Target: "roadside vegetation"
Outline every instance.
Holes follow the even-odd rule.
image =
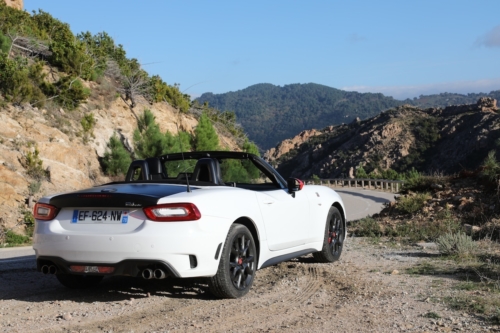
[[[449,276],[458,281],[454,286],[455,293],[451,296],[433,299],[434,302],[444,302],[448,307],[480,316],[491,323],[500,325],[500,206],[500,164],[493,150],[488,155],[480,169],[475,172],[464,172],[460,175],[450,176],[436,175],[419,175],[406,182],[401,195],[393,202],[387,205],[380,214],[353,222],[349,229],[351,235],[367,237],[375,244],[385,244],[392,247],[403,246],[414,246],[418,243],[435,243],[435,247],[440,256],[427,260],[422,264],[408,268],[406,273],[416,276],[421,275],[430,275]],[[433,317],[440,314],[428,314]]]
[[[122,45],[116,44],[112,37],[105,32],[93,34],[89,32],[74,34],[69,25],[41,10],[30,13],[8,7],[0,0],[0,109],[11,105],[20,110],[38,108],[49,125],[68,135],[70,141],[79,140],[86,145],[94,139],[94,131],[97,122],[96,111],[108,109],[115,100],[122,99],[137,117],[137,126],[130,146],[124,145],[124,139],[118,131],[109,138],[105,155],[100,160],[103,174],[116,181],[122,178],[132,160],[176,152],[198,150],[221,150],[228,145],[222,141],[221,134],[234,140],[241,150],[259,154],[256,145],[249,141],[246,134],[236,120],[235,113],[230,111],[221,112],[207,104],[192,103],[189,95],[182,92],[178,83],[168,84],[159,76],[146,72],[137,59],[128,57]],[[37,143],[15,139],[13,145],[22,155],[21,162],[29,185],[26,191],[30,201],[40,195],[43,182],[50,182],[50,169],[43,165]],[[178,114],[189,114],[200,122],[193,134],[179,130],[177,134],[161,132],[155,118],[149,109],[137,110],[138,101],[151,103],[166,103],[178,110]],[[13,228],[7,229],[0,223],[0,246],[28,243],[33,232],[34,220],[28,205],[23,203],[18,209],[18,224]],[[24,235],[16,234],[21,229]]]

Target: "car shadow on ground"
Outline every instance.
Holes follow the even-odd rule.
[[[33,269],[20,269],[2,273],[0,277],[0,300],[6,300],[13,299],[21,301],[37,303],[49,301],[70,301],[87,303],[100,302],[117,302],[156,296],[179,299],[203,299],[208,300],[215,299],[209,292],[207,281],[199,278],[185,279],[168,278],[159,280],[145,280],[141,278],[125,277],[105,277],[102,282],[96,286],[84,289],[70,289],[61,285],[53,275],[43,275]]]

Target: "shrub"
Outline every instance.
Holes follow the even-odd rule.
[[[410,214],[414,214],[418,211],[422,209],[426,201],[430,199],[431,197],[429,193],[418,193],[414,195],[401,196],[397,198],[397,208],[403,213]]]
[[[477,249],[477,244],[473,241],[471,237],[461,232],[456,233],[447,233],[439,237],[436,241],[438,246],[439,252],[445,255],[455,255],[460,257],[464,257],[468,256],[473,253]]]
[[[392,180],[398,180],[403,178],[403,176],[399,175],[395,170],[388,168],[390,169],[384,170],[382,171],[380,177],[381,179]]]
[[[4,242],[10,245],[20,245],[24,244],[29,243],[30,239],[31,238],[27,236],[14,233],[12,230],[7,230],[5,233],[5,238]]]
[[[439,219],[433,220],[426,219],[422,221],[418,221],[413,219],[397,225],[390,235],[388,231],[385,232],[389,236],[394,236],[402,238],[408,242],[412,243],[422,241],[434,241],[441,236],[447,233],[460,231],[460,222],[451,218],[440,217]]]
[[[79,106],[81,102],[85,101],[90,95],[90,90],[84,87],[81,81],[77,78],[68,76],[60,79],[59,81],[54,84],[58,94],[56,100],[58,104],[64,107],[69,110],[74,110]]]
[[[215,130],[208,116],[204,112],[199,119],[199,123],[195,130],[194,146],[197,151],[202,151],[219,150],[219,139]]]
[[[32,210],[24,210],[23,212],[22,210],[23,218],[23,222],[25,226],[26,234],[30,237],[34,236],[33,235],[35,224],[35,219],[31,211]]]
[[[9,38],[7,36],[3,35],[1,31],[0,32],[0,52],[2,52],[6,54],[9,52],[11,46],[11,42]]]
[[[40,181],[33,181],[35,182],[31,182],[28,186],[29,195],[33,195],[39,192],[42,184]]]
[[[90,113],[83,116],[80,122],[85,133],[91,133],[96,123],[96,119],[95,119],[93,114],[91,113]]]
[[[125,148],[123,144],[115,133],[113,135],[107,144],[107,148],[103,158],[102,157],[101,163],[103,170],[105,174],[115,176],[126,173],[132,160],[129,153]]]
[[[0,52],[0,90],[3,94],[6,100],[15,104],[20,104],[28,102],[40,105],[39,103],[45,99],[38,83],[41,79],[35,75],[40,76],[40,66],[37,64],[29,66],[26,59],[19,57],[13,59],[9,59],[6,53]]]
[[[314,174],[311,176],[311,180],[312,179],[314,184],[317,185],[321,184],[320,183],[320,177],[315,174]]]
[[[376,220],[371,217],[366,217],[354,222],[353,224],[354,232],[356,236],[363,237],[379,237],[384,235],[384,234],[380,225]]]
[[[133,135],[133,139],[136,157],[141,158],[146,158],[159,156],[167,152],[167,148],[169,136],[162,133],[156,121],[154,116],[150,110],[145,109],[142,115],[138,116],[138,125]]]
[[[356,170],[356,178],[360,178],[362,179],[364,178],[368,178],[368,175],[362,166],[359,166]]]
[[[490,151],[487,156],[483,164],[483,167],[482,176],[486,177],[489,181],[496,182],[498,179],[500,175],[500,163],[497,161],[496,156],[496,152],[494,151]]]
[[[96,119],[94,117],[93,113],[89,113],[85,115],[84,115],[80,121],[83,131],[83,140],[86,144],[89,139],[89,137],[94,137],[93,130],[96,123]]]
[[[26,155],[26,164],[27,174],[34,178],[34,179],[39,180],[43,179],[47,177],[47,173],[45,169],[44,171],[43,165],[43,161],[40,159],[39,155],[39,151],[36,145],[35,144],[34,150],[32,153],[30,149]]]

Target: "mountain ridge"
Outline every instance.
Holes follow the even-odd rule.
[[[205,93],[196,99],[200,103],[206,102],[210,105],[221,110],[229,110],[234,111],[238,119],[247,132],[251,140],[255,141],[261,148],[267,149],[273,146],[278,142],[299,132],[306,128],[323,127],[327,124],[349,122],[357,117],[364,118],[372,116],[383,110],[402,104],[401,102],[378,93],[366,93],[350,92],[314,83],[285,85],[281,87],[266,83],[262,83],[251,86],[239,91],[222,94]]]
[[[490,151],[500,152],[500,116],[494,98],[481,98],[474,104],[423,109],[406,104],[383,112],[376,116],[362,121],[356,120],[349,124],[331,125],[320,130],[310,129],[290,139],[285,140],[275,147],[267,151],[264,155],[284,176],[292,176],[302,178],[310,178],[314,175],[323,178],[331,178],[352,176],[360,166],[368,173],[390,169],[401,172],[414,168],[424,173],[441,172],[451,175],[464,169],[475,170],[481,165]]]
[[[268,83],[259,83],[243,89],[222,94],[204,93],[195,100],[201,103],[207,102],[211,106],[223,111],[233,111],[252,140],[265,150],[275,146],[279,142],[291,137],[304,130],[314,128],[323,128],[330,125],[337,125],[350,122],[357,118],[366,119],[374,116],[383,111],[400,105],[407,104],[423,108],[475,103],[479,98],[485,96],[500,100],[500,90],[488,93],[466,94],[444,93],[432,95],[422,95],[417,98],[402,100],[398,100],[380,93],[361,93],[353,91],[346,91],[315,83],[293,84],[278,86]]]

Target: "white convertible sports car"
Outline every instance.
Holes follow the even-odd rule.
[[[252,285],[256,270],[293,258],[312,253],[317,262],[334,262],[340,257],[346,233],[345,210],[342,200],[336,192],[324,186],[304,185],[302,181],[292,178],[285,181],[269,164],[259,157],[248,153],[219,151],[176,153],[132,162],[124,181],[111,183],[79,191],[45,197],[39,200],[34,209],[36,224],[33,247],[36,252],[38,272],[54,274],[63,285],[72,288],[85,288],[99,283],[103,277],[117,275],[159,279],[167,277],[207,277],[211,293],[220,298],[236,298],[245,295]]]

